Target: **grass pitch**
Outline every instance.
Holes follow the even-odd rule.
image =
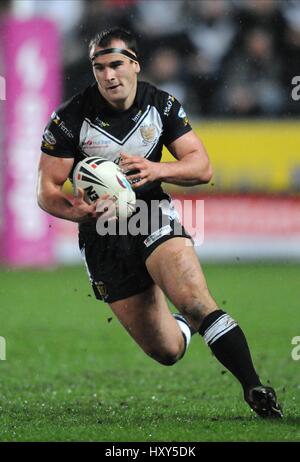
[[[163,441],[167,442],[226,441],[300,441],[300,362],[292,359],[292,338],[300,335],[299,295],[300,271],[298,265],[244,264],[238,263],[234,265],[204,265],[204,270],[211,290],[220,306],[238,320],[248,338],[255,364],[264,383],[270,381],[276,389],[285,413],[283,421],[265,421],[257,418],[243,401],[240,384],[214,358],[199,335],[195,335],[186,358],[171,367],[159,365],[145,355],[122,328],[107,306],[95,300],[83,266],[43,271],[22,271],[0,270],[0,335],[6,339],[6,361],[0,361],[0,441]]]

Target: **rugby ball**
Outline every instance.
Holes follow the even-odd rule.
[[[73,184],[75,196],[79,188],[83,189],[85,193],[85,200],[89,203],[93,203],[103,195],[108,194],[114,197],[116,201],[117,216],[120,218],[127,218],[131,216],[135,209],[136,199],[135,193],[125,175],[121,170],[119,166],[113,162],[99,157],[89,157],[79,162],[76,166],[73,173]]]

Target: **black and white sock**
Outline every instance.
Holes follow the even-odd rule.
[[[181,357],[182,358],[187,350],[192,336],[194,332],[193,332],[191,327],[188,322],[184,317],[183,315],[176,313],[172,314],[176,320],[179,327],[182,333],[184,340],[185,348],[184,346],[184,351]]]
[[[199,331],[217,359],[238,379],[245,390],[253,386],[262,385],[254,368],[249,348],[244,333],[233,318],[222,310],[216,310],[205,317]]]

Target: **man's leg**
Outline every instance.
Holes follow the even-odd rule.
[[[155,284],[145,291],[139,294],[111,303],[110,307],[121,323],[141,348],[152,358],[165,365],[172,365],[182,357],[188,345],[191,335],[187,326],[183,323],[178,322],[170,312],[164,295],[160,288]]]
[[[170,313],[165,296],[160,288],[154,284],[145,266],[144,261],[135,249],[135,238],[128,236],[105,236],[100,238],[96,235],[85,235],[81,233],[80,238],[80,248],[83,256],[96,298],[109,303],[112,310],[130,334],[144,351],[153,358],[163,364],[169,365],[173,364],[184,355],[191,337],[191,329],[187,322]]]
[[[243,332],[236,322],[226,313],[220,310],[209,292],[198,258],[192,246],[187,245],[187,238],[177,237],[166,241],[157,247],[146,260],[146,266],[152,278],[179,310],[188,321],[194,330],[202,335],[216,357],[240,382],[244,391],[244,397],[251,407],[261,416],[272,417],[281,416],[281,411],[276,402],[275,392],[270,387],[263,387],[254,368],[246,339]]]

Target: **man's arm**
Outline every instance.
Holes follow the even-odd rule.
[[[129,181],[140,179],[138,183],[132,184],[135,189],[149,182],[157,180],[178,185],[187,186],[191,186],[199,184],[208,183],[212,177],[212,168],[205,148],[200,140],[192,130],[177,139],[168,146],[168,149],[177,160],[177,162],[166,162],[164,163],[152,162],[144,158],[134,156],[134,158],[125,154],[121,155],[121,161],[120,165],[123,171],[139,170],[139,173],[128,176]]]
[[[185,186],[190,186],[207,183],[211,180],[213,173],[211,165],[205,148],[203,144],[193,131],[190,131],[174,141],[167,148],[178,161],[176,162],[160,163],[161,170],[160,173],[160,180],[169,183]]]
[[[63,191],[63,184],[67,179],[73,165],[74,159],[70,158],[59,158],[42,153],[40,160],[38,174],[38,181],[37,198],[39,206],[45,211],[54,216],[64,219],[76,222],[83,222],[97,217],[96,212],[96,204],[88,205],[83,198],[83,191],[81,190],[78,197],[67,196]]]

